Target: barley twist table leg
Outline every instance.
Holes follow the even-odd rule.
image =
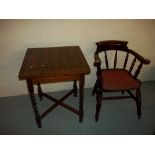
[[[41,85],[40,84],[36,84],[38,85],[38,95],[41,101],[42,99],[43,101],[42,92]]]
[[[79,82],[79,121],[82,122],[83,120],[83,109],[84,95],[84,89],[85,77],[83,76],[81,76]]]
[[[74,92],[74,97],[78,96],[77,95],[77,82],[78,81],[74,80],[73,88]]]
[[[38,127],[41,128],[42,127],[41,123],[41,119],[38,109],[37,104],[35,99],[34,90],[33,84],[31,80],[27,80],[27,84],[28,90],[30,97],[33,109],[34,113],[35,113],[35,117]]]

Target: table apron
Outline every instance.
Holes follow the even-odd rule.
[[[33,84],[40,84],[51,83],[64,82],[78,80],[79,81],[81,76],[86,76],[84,75],[71,75],[65,76],[67,75],[63,75],[61,76],[57,76],[47,77],[37,78],[33,78],[31,79]]]

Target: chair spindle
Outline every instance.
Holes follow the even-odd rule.
[[[136,57],[134,58],[129,71],[131,73],[136,61]]]
[[[114,64],[114,70],[116,68],[117,62],[117,49],[115,53]]]
[[[143,65],[143,63],[141,62],[138,67],[135,73],[134,77],[137,78],[137,76],[138,76]]]
[[[105,55],[105,61],[107,69],[109,69],[108,59],[107,54],[107,53],[108,52],[104,51]]]
[[[123,69],[127,68],[126,67],[129,56],[129,53],[127,52],[124,64]]]

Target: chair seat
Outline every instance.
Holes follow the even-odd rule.
[[[102,86],[103,90],[110,90],[114,91],[121,90],[130,90],[139,88],[141,85],[140,81],[139,81],[135,79],[134,78],[128,71],[121,69],[112,69],[110,70],[102,70],[102,75],[101,73],[102,79]]]

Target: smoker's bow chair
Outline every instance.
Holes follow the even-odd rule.
[[[133,98],[136,102],[138,119],[141,118],[141,94],[140,90],[141,84],[140,80],[137,79],[138,74],[139,74],[143,64],[149,64],[150,60],[144,58],[140,55],[127,47],[128,42],[126,41],[110,40],[106,40],[108,41],[101,41],[96,43],[97,47],[96,51],[94,55],[94,61],[95,59],[94,65],[97,69],[97,79],[92,92],[92,95],[96,94],[96,112],[95,116],[96,122],[97,122],[99,118],[99,114],[101,107],[101,102],[102,100],[121,99]],[[120,92],[124,95],[119,96],[111,96],[103,97],[103,92]],[[118,54],[121,54],[121,52],[124,52],[124,58],[122,67],[117,67],[118,57],[119,59]],[[108,53],[110,53],[110,51],[113,52],[114,58],[113,57],[114,62],[110,68],[110,64],[109,62]],[[99,55],[104,52],[104,61],[106,68],[107,69],[103,69],[101,66],[101,62],[102,62],[99,56]],[[135,63],[138,63],[138,65],[134,72],[135,73],[132,73],[134,68],[136,67]],[[126,96],[125,97],[124,92],[126,92],[130,95]],[[133,57],[133,60],[129,62],[129,58]],[[135,90],[136,94],[133,94],[132,90]],[[127,69],[128,64],[131,64],[130,65],[129,69]]]

